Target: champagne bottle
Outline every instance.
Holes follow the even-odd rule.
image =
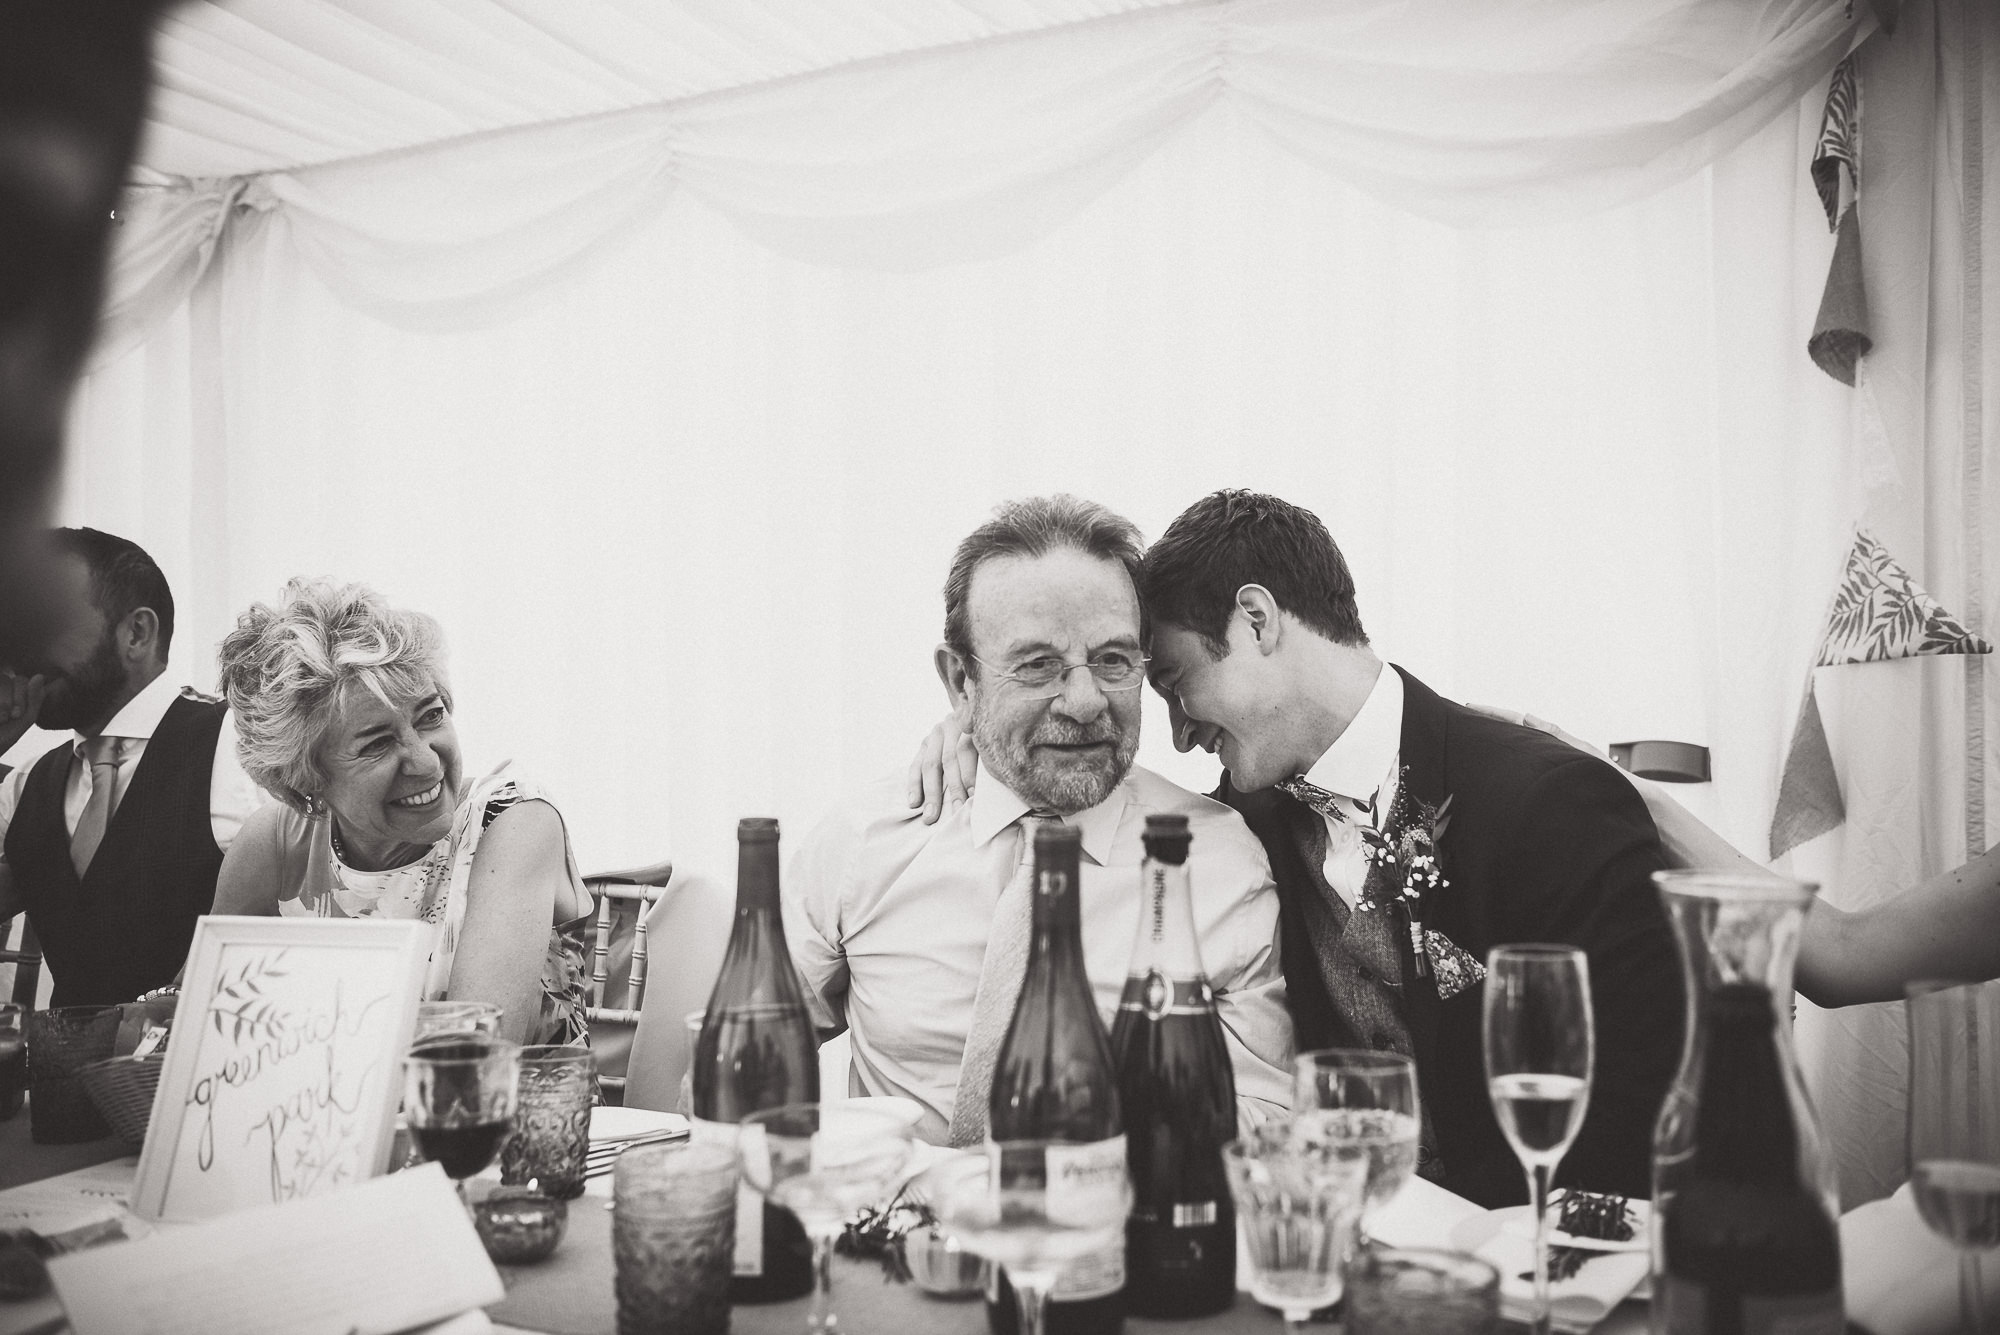
[[[1080,835],[1072,827],[1051,823],[1035,831],[1031,944],[1021,992],[996,1057],[988,1124],[992,1141],[1037,1139],[1061,1142],[1063,1173],[1049,1172],[1075,1182],[1126,1172],[1127,1154],[1117,1084],[1104,1025],[1099,1017],[1082,955],[1078,874]],[[1066,1265],[1051,1294],[1046,1310],[1047,1335],[1116,1335],[1124,1329],[1124,1247],[1121,1239],[1104,1252],[1088,1254]],[[988,1291],[989,1324],[1002,1335],[1011,1335],[1019,1323],[1013,1294],[998,1266],[993,1268],[997,1281]]]
[[[1190,1317],[1221,1312],[1235,1301],[1235,1216],[1220,1151],[1236,1134],[1233,1076],[1212,990],[1201,963],[1192,912],[1187,859],[1190,836],[1184,816],[1149,816],[1145,827],[1138,933],[1112,1038],[1134,1199],[1127,1230],[1126,1306],[1135,1315],[1158,1318]]]
[[[1838,1233],[1832,1210],[1800,1154],[1800,1141],[1778,1048],[1778,1017],[1770,990],[1757,982],[1718,984],[1708,997],[1694,1149],[1677,1173],[1671,1198],[1661,1207],[1661,1270],[1653,1307],[1653,1329],[1663,1335],[1842,1335],[1844,1323]]]
[[[766,817],[740,821],[737,905],[730,941],[696,1041],[691,1070],[692,1138],[735,1147],[736,1124],[749,1114],[790,1103],[818,1101],[819,1090],[816,1036],[802,987],[788,952],[779,904],[778,823]],[[731,1300],[734,1304],[779,1301],[806,1294],[813,1284],[811,1243],[793,1214],[768,1202],[746,1184],[739,1187]]]

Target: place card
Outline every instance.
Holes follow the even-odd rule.
[[[162,1230],[145,1239],[54,1258],[48,1269],[76,1335],[263,1335],[280,1329],[298,1335],[384,1335],[451,1318],[501,1300],[505,1289],[450,1181],[434,1163],[304,1200],[240,1211],[205,1223]]]

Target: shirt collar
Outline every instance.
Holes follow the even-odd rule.
[[[118,712],[102,730],[102,736],[150,740],[164,715],[181,693],[181,688],[164,672],[157,676]],[[84,738],[77,733],[73,745],[76,754],[81,755]]]
[[[1369,695],[1345,730],[1304,776],[1313,785],[1363,803],[1371,800],[1392,773],[1400,751],[1404,690],[1400,674],[1384,662]]]
[[[982,847],[1032,809],[1032,805],[1017,795],[987,769],[981,773],[968,804],[968,828],[975,848]],[[1118,828],[1129,799],[1126,781],[1122,779],[1109,796],[1097,805],[1061,818],[1063,823],[1079,830],[1083,851],[1097,866],[1109,865]]]

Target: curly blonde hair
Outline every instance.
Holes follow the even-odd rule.
[[[393,608],[367,586],[321,578],[289,581],[279,606],[253,603],[221,643],[219,654],[222,687],[234,716],[240,761],[249,777],[288,805],[308,813],[327,780],[319,759],[320,744],[350,691],[359,686],[393,707],[441,691],[449,702],[443,634],[436,621],[423,613]]]

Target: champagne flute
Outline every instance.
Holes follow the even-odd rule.
[[[1091,1174],[1086,1181],[1051,1183],[1050,1162],[1075,1146],[1043,1139],[989,1142],[986,1155],[962,1154],[939,1163],[915,1180],[911,1194],[930,1202],[944,1231],[966,1250],[1004,1267],[1020,1304],[1019,1335],[1042,1335],[1047,1296],[1059,1276],[1064,1263],[1114,1245],[1123,1238],[1131,1197],[1129,1181],[1122,1166],[1113,1174]]]
[[[1340,1160],[1364,1152],[1369,1162],[1361,1231],[1366,1236],[1368,1224],[1382,1206],[1398,1194],[1416,1167],[1420,1134],[1419,1092],[1414,1060],[1394,1053],[1362,1049],[1327,1049],[1299,1054],[1295,1059],[1291,1139],[1300,1147]]]
[[[914,1152],[908,1120],[878,1107],[840,1103],[795,1103],[757,1112],[743,1119],[738,1134],[738,1158],[749,1185],[795,1215],[813,1243],[815,1284],[807,1329],[810,1335],[832,1335],[839,1327],[832,1306],[832,1261],[834,1245],[852,1212],[883,1199]]]
[[[1959,1249],[1961,1331],[1988,1332],[1979,1253],[2000,1247],[2000,982],[1971,985],[1919,981],[1907,989],[1907,1019],[1910,1037],[1908,1149],[1915,1203],[1928,1226]]]
[[[519,1083],[520,1047],[516,1044],[482,1036],[466,1035],[434,1040],[411,1050],[405,1058],[405,1111],[414,1142],[428,1158],[436,1160],[457,1183],[461,1201],[465,1200],[465,1180],[489,1166],[512,1125]]]
[[[1484,1052],[1490,1097],[1499,1125],[1526,1170],[1535,1223],[1533,1329],[1536,1335],[1548,1335],[1550,1316],[1548,1249],[1548,1192],[1553,1173],[1584,1123],[1594,1061],[1594,1033],[1587,959],[1581,950],[1566,946],[1529,944],[1497,947],[1490,952],[1483,1000]]]

